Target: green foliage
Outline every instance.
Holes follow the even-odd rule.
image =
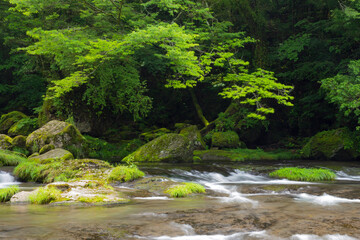
[[[329,170],[325,169],[311,169],[301,168],[292,167],[288,168],[283,168],[270,173],[269,175],[270,177],[285,178],[290,180],[301,181],[330,181],[335,179],[336,177],[335,173]]]
[[[347,73],[339,74],[334,77],[322,80],[322,88],[326,89],[328,100],[333,103],[339,106],[340,110],[344,112],[345,116],[349,116],[350,114],[354,114],[357,119],[359,125],[360,123],[360,87],[360,59],[355,61],[351,61],[348,65],[348,69]]]
[[[204,187],[202,185],[194,183],[185,183],[182,185],[177,185],[166,190],[165,193],[169,194],[171,197],[178,198],[186,197],[191,194],[196,193],[204,193],[206,192]]]
[[[116,181],[125,182],[132,181],[134,180],[142,177],[146,175],[135,166],[130,167],[122,166],[116,166],[111,172],[108,179],[110,180],[108,181]]]
[[[292,36],[281,44],[278,50],[279,52],[279,59],[281,60],[288,59],[295,62],[299,60],[299,54],[303,51],[305,47],[309,45],[310,39],[310,34],[302,34],[304,35],[296,36]]]
[[[104,201],[106,198],[106,196],[102,196],[96,195],[98,196],[90,197],[82,197],[78,198],[79,203],[80,202],[87,203],[93,203],[104,202]]]
[[[26,159],[22,154],[21,154],[5,150],[0,150],[0,165],[5,166],[15,166],[27,160]]]
[[[10,200],[12,196],[19,192],[19,187],[15,185],[11,186],[6,188],[0,189],[0,202],[6,202]]]
[[[58,200],[61,198],[61,191],[54,187],[40,187],[33,193],[29,196],[29,199],[32,204],[46,204],[57,201]]]

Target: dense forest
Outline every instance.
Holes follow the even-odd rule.
[[[283,1],[243,0],[239,1],[187,0],[85,0],[79,1],[1,0],[1,16],[0,113],[4,114],[16,110],[33,117],[29,122],[37,127],[53,119],[57,119],[73,123],[83,132],[92,136],[115,140],[131,140],[141,133],[160,128],[174,129],[175,123],[188,123],[197,125],[203,136],[216,132],[236,131],[248,146],[253,147],[274,144],[296,138],[309,137],[321,131],[343,127],[355,130],[360,121],[358,80],[360,68],[359,55],[359,37],[360,2],[356,0],[339,1],[331,0]]]

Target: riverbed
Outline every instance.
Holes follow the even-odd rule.
[[[181,199],[173,199],[163,196],[133,197],[130,203],[115,206],[99,207],[59,206],[44,206],[0,204],[0,238],[7,239],[166,239],[176,239],[193,240],[204,239],[295,239],[360,239],[360,163],[354,162],[276,161],[268,162],[256,162],[192,164],[185,165],[161,164],[140,165],[140,169],[146,172],[148,176],[164,176],[176,181],[188,181],[200,183],[206,187],[207,194]],[[325,167],[333,170],[337,176],[336,181],[319,183],[301,182],[278,179],[272,179],[267,176],[268,172],[283,166],[318,167]],[[19,183],[9,173],[12,168],[0,168],[0,188],[16,183],[24,190],[30,190],[40,185]],[[121,184],[114,187],[124,188],[127,184]]]

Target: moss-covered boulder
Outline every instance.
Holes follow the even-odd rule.
[[[225,132],[214,132],[212,136],[212,147],[223,148],[237,148],[241,146],[241,141],[240,143],[239,137],[237,133],[233,131],[229,131]]]
[[[0,149],[7,150],[5,149],[10,149],[12,146],[12,138],[4,134],[0,134]]]
[[[24,114],[23,113],[16,111],[14,111],[7,114],[2,115],[0,119],[0,133],[7,133],[10,128],[16,123],[22,119],[27,118],[29,118]]]
[[[43,147],[48,144],[52,144],[57,148],[61,148],[66,149],[70,151],[78,157],[84,156],[85,146],[85,139],[74,125],[65,122],[54,120],[47,123],[39,129],[31,133],[27,138],[26,143],[26,147],[32,152],[37,152]]]
[[[167,134],[157,138],[146,144],[141,147],[133,153],[122,160],[127,161],[129,160],[139,162],[181,162],[192,161],[193,152],[193,148],[188,138],[182,135],[178,134]]]
[[[194,150],[204,150],[206,147],[205,143],[202,138],[201,134],[197,127],[198,126],[192,125],[185,128],[183,128],[180,132],[180,134],[188,138],[191,144],[192,145],[194,146]]]
[[[161,136],[172,132],[169,129],[165,128],[161,128],[151,131],[140,134],[140,139],[145,141],[148,142],[157,138]]]
[[[44,145],[39,151],[39,154],[43,154],[56,148],[55,147],[53,144],[46,144],[48,145]]]
[[[355,139],[355,134],[346,128],[341,128],[333,130],[320,132],[313,136],[303,148],[302,151],[302,156],[305,158],[309,158],[329,160],[340,160],[344,161],[349,160],[354,160],[359,158],[360,154],[357,149],[358,149],[359,143]]]
[[[17,136],[12,139],[12,143],[13,147],[25,148],[26,146],[26,137],[21,135],[20,135],[18,136]]]
[[[30,118],[26,117],[18,121],[12,125],[8,131],[8,135],[11,136],[15,136],[22,135],[27,136],[37,128],[37,121],[39,121],[35,118]]]
[[[60,148],[56,148],[56,149],[51,150],[37,156],[34,156],[28,159],[41,163],[46,163],[55,160],[67,160],[74,159],[74,157],[72,153],[66,150]]]

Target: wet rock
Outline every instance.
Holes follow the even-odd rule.
[[[167,134],[153,140],[150,142],[142,146],[137,150],[133,153],[124,158],[123,161],[131,160],[137,162],[181,162],[192,161],[193,149],[191,144],[187,137],[177,134]]]
[[[74,159],[74,157],[72,153],[66,150],[59,148],[57,148],[44,153],[37,156],[29,157],[30,160],[33,160],[39,163],[45,163],[56,160],[67,160]]]
[[[29,196],[34,192],[30,191],[23,191],[19,192],[12,196],[12,198],[10,200],[11,203],[29,203]]]
[[[37,152],[43,147],[48,144],[52,144],[57,148],[62,148],[66,149],[70,151],[78,157],[84,156],[86,151],[85,144],[84,145],[85,139],[80,133],[76,127],[71,124],[56,120],[54,120],[49,122],[39,129],[31,133],[27,138],[26,143],[26,147],[32,152]]]
[[[304,146],[302,150],[302,154],[304,158],[311,158],[329,160],[339,160],[343,161],[359,159],[360,153],[357,151],[359,143],[356,142],[354,133],[350,132],[347,128],[334,129],[336,130],[325,131],[318,133],[310,139],[308,143]]]

